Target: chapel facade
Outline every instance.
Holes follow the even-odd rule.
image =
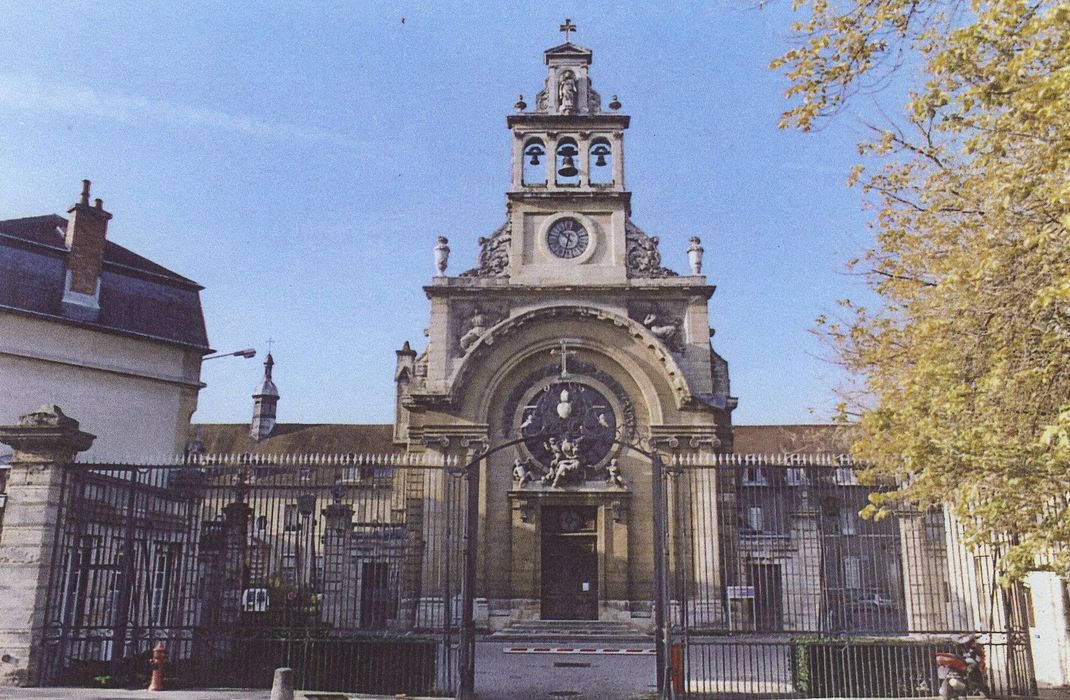
[[[477,596],[486,600],[488,621],[518,619],[630,619],[633,614],[649,616],[653,565],[650,521],[651,505],[651,462],[628,444],[668,442],[685,451],[728,452],[732,447],[731,413],[737,402],[730,394],[727,363],[712,349],[708,302],[715,289],[701,273],[701,243],[692,238],[689,274],[679,274],[663,266],[657,240],[635,225],[625,177],[625,134],[630,124],[616,97],[604,106],[589,73],[592,51],[568,42],[545,51],[546,81],[530,110],[522,97],[506,121],[511,133],[512,178],[502,227],[480,241],[478,266],[453,277],[445,274],[445,263],[425,291],[432,304],[427,348],[419,354],[407,345],[398,352],[395,440],[409,447],[453,453],[477,445],[487,449],[518,441],[485,459],[480,478],[480,534]],[[440,238],[438,252],[442,264],[447,241]]]

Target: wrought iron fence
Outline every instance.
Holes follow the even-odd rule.
[[[1001,586],[996,575],[1001,542],[970,552],[963,546],[961,527],[942,510],[903,511],[877,522],[858,516],[875,487],[859,484],[854,466],[846,459],[829,456],[710,455],[705,459],[675,459],[667,468],[665,504],[669,518],[668,560],[675,690],[686,697],[732,694],[773,697],[934,696],[939,688],[934,653],[949,649],[953,638],[964,633],[978,633],[987,653],[987,681],[991,691],[1002,696],[1035,692],[1021,588]]]
[[[148,673],[148,651],[160,640],[167,645],[172,685],[270,687],[274,667],[291,666],[300,688],[450,696],[457,685],[456,646],[459,619],[464,481],[450,476],[450,463],[405,455],[204,456],[176,465],[74,464],[67,469],[47,602],[46,681],[52,684],[129,684]]]

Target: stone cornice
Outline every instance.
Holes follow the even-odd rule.
[[[631,216],[631,191],[611,189],[587,189],[556,187],[549,188],[514,190],[506,193],[507,199],[510,204],[516,202],[544,202],[551,205],[563,202],[567,203],[570,208],[575,208],[577,203],[603,201],[622,204],[626,215]]]
[[[631,278],[620,284],[590,285],[578,285],[574,284],[556,285],[541,284],[529,286],[515,283],[506,278],[473,278],[450,277],[436,278],[436,284],[424,286],[425,295],[430,299],[449,297],[464,297],[481,298],[492,292],[496,296],[512,294],[521,295],[524,302],[543,297],[559,299],[562,294],[575,293],[595,298],[602,296],[619,303],[623,293],[628,300],[665,300],[667,295],[685,297],[698,296],[708,301],[714,293],[717,286],[706,284],[703,276],[681,276],[669,278]]]
[[[559,131],[569,132],[583,130],[590,130],[602,128],[609,129],[627,129],[630,123],[630,115],[600,112],[596,114],[574,115],[534,113],[515,114],[507,116],[507,124],[511,129],[523,128],[555,129]]]

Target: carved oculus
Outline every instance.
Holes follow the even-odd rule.
[[[590,242],[590,236],[588,232],[580,222],[571,218],[562,218],[553,224],[547,232],[547,243],[550,250],[555,256],[565,259],[576,258],[585,252]]]

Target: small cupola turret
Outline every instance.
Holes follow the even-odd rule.
[[[270,351],[264,363],[265,370],[263,378],[258,388],[252,397],[254,401],[254,410],[250,430],[250,436],[257,441],[263,440],[271,435],[276,425],[276,413],[277,403],[280,397],[278,390],[272,379],[272,372],[274,361]]]

